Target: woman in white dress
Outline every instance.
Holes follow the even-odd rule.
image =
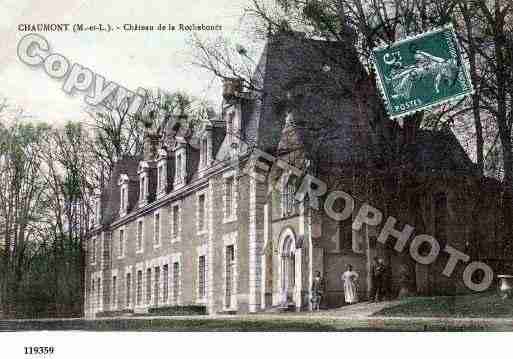
[[[342,275],[342,279],[344,283],[345,302],[349,304],[356,303],[358,302],[358,292],[357,294],[358,286],[358,280],[359,276],[357,272],[353,270],[352,265],[348,265],[346,271]]]

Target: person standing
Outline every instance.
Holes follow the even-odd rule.
[[[386,272],[386,267],[382,258],[378,258],[375,266],[373,272],[373,279],[374,297],[372,298],[374,302],[378,302],[383,299],[384,285],[385,278]]]
[[[377,285],[376,270],[378,266],[378,257],[373,257],[373,262],[371,266],[371,274],[370,272],[371,280],[371,285],[370,300],[374,302],[376,297]]]
[[[348,264],[346,271],[342,275],[342,279],[344,283],[344,290],[345,302],[348,304],[358,303],[358,280],[359,276],[357,272],[353,270],[352,265]]]
[[[311,297],[312,305],[312,310],[316,310],[319,311],[320,309],[320,304],[325,288],[324,278],[321,277],[321,272],[317,271],[312,283],[311,293],[312,299]]]

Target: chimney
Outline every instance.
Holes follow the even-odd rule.
[[[225,78],[223,82],[223,98],[228,101],[232,100],[239,97],[242,92],[242,79],[238,78]]]
[[[158,153],[158,147],[160,142],[159,140],[159,136],[153,132],[147,131],[144,136],[144,141],[143,156],[145,161],[152,161],[157,157]]]

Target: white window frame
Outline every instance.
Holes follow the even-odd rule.
[[[91,250],[91,254],[90,259],[91,265],[96,265],[97,253],[96,249],[97,245],[97,236],[93,236],[92,235],[90,244]]]
[[[166,185],[165,187],[166,181],[162,178],[165,171],[165,163],[162,162],[157,165],[157,182],[158,194],[159,194],[165,193]]]
[[[171,289],[169,292],[170,296],[169,303],[173,305],[181,305],[182,301],[182,292],[183,284],[182,286],[183,276],[183,272],[182,257],[181,253],[175,253],[171,255],[169,263],[170,276]],[[178,292],[176,296],[177,300],[175,302],[175,293],[176,289],[174,285],[175,281],[175,277],[174,266],[175,263],[178,263],[179,268],[178,281]]]
[[[134,294],[134,308],[143,308],[145,303],[145,280],[146,270],[144,266],[144,263],[141,262],[136,264],[133,281],[133,286],[135,291]],[[142,272],[141,281],[141,290],[140,288],[141,298],[140,303],[138,303],[138,292],[139,294],[138,285],[138,272],[140,271]]]
[[[149,163],[146,161],[141,161],[139,165],[138,171],[139,179],[139,200],[138,198],[139,207],[142,207],[147,204],[147,202],[149,191],[149,177],[148,173],[149,167]]]
[[[111,275],[111,300],[110,302],[111,310],[116,309],[119,307],[119,301],[120,303],[119,296],[120,291],[119,288],[119,280],[118,271],[117,269],[113,269]],[[116,278],[116,288],[114,288],[114,278]]]
[[[100,225],[101,223],[101,199],[99,196],[96,200],[95,207],[95,223],[96,225]]]
[[[153,268],[151,265],[147,264],[144,269],[143,273],[144,291],[143,306],[148,307],[152,306],[153,293],[152,288],[153,290]],[[149,277],[148,275],[149,272]]]
[[[200,234],[199,235],[208,233],[209,228],[208,217],[209,217],[208,210],[208,197],[207,190],[203,190],[199,192],[198,191],[196,198],[196,222],[197,234]],[[203,228],[200,228],[200,197],[204,195],[204,203],[203,224]]]
[[[237,179],[234,171],[230,171],[223,174],[223,223],[233,222],[233,221],[237,220]],[[227,183],[230,178],[232,179],[231,208],[231,212],[228,217],[226,209],[227,207]]]
[[[197,282],[196,289],[196,304],[206,304],[208,295],[208,272],[207,249],[207,245],[205,244],[201,246],[198,246],[196,250],[197,252],[196,259],[197,257],[196,264],[196,284]],[[205,257],[204,276],[204,295],[202,298],[200,295],[200,272],[199,261],[201,256]]]
[[[207,132],[201,139],[200,142],[200,169],[204,169],[208,167],[210,160],[210,155],[209,151],[210,145],[210,137]]]
[[[182,226],[182,205],[181,201],[176,201],[171,204],[170,209],[170,233],[171,243],[173,243],[180,242],[181,238]],[[175,236],[174,229],[175,225],[174,216],[174,209],[178,207],[178,217],[177,232]]]
[[[118,182],[118,186],[120,186],[120,206],[119,213],[121,217],[122,217],[127,214],[128,208],[128,188],[129,180],[128,175],[124,174],[121,174]]]
[[[170,284],[171,272],[172,268],[170,266],[166,256],[166,258],[161,262],[161,295],[162,299],[161,304],[165,305],[169,304],[171,293],[171,288]],[[166,265],[168,270],[167,273],[167,281],[164,275],[164,268]],[[167,284],[167,298],[164,297],[164,292],[165,284]]]
[[[289,189],[289,183],[296,183],[296,179],[292,177],[290,173],[288,174],[283,174],[281,178],[281,191],[280,196],[281,194],[280,203],[281,217],[287,217],[292,216],[297,214],[296,205],[294,198],[294,194],[292,194],[292,209],[289,213],[288,211],[286,199],[286,193]]]
[[[103,279],[103,275],[102,271],[98,271],[91,274],[92,279],[91,282],[92,284],[90,296],[90,303],[93,313],[99,312],[103,310],[104,300],[103,296],[105,291]],[[110,292],[110,287],[109,290]]]
[[[158,153],[157,162],[157,198],[159,198],[166,194],[167,186],[168,182],[167,175],[167,153],[164,149],[160,149]]]
[[[143,173],[140,175],[139,202],[142,203],[146,202],[146,195],[147,189],[146,191],[147,182],[147,178],[145,173]]]
[[[125,268],[123,279],[123,286],[125,290],[123,294],[123,300],[125,301],[124,306],[126,309],[134,308],[136,299],[134,295],[135,294],[136,286],[133,284],[136,283],[136,278],[134,278],[133,266],[131,265]],[[127,280],[127,275],[130,274],[130,293],[128,293]],[[128,304],[126,298],[128,297],[130,298]]]
[[[162,217],[160,211],[161,210],[158,210],[154,212],[153,217],[153,248],[157,248],[161,247],[162,241],[162,230],[161,232],[162,224]],[[158,227],[157,224],[157,216],[158,218]],[[156,239],[158,238],[158,244],[156,240]]]
[[[143,218],[139,218],[136,222],[136,252],[137,254],[144,253],[144,236],[145,238],[144,232],[145,228],[144,217]],[[141,228],[141,234],[140,232],[141,238],[141,244],[139,248],[139,228]],[[138,226],[141,224],[141,227]]]
[[[237,232],[232,232],[223,236],[223,267],[222,265],[223,290],[222,294],[223,300],[223,309],[228,310],[237,310],[238,304],[237,298],[238,290],[238,255],[237,236]],[[226,303],[226,269],[226,247],[232,245],[234,249],[233,274],[232,280],[232,284],[231,303]]]
[[[183,145],[179,145],[175,151],[175,168],[174,185],[175,189],[183,187],[185,184],[185,179],[187,175],[186,172],[186,150],[184,146]],[[180,171],[178,171],[178,160],[177,160],[180,155]],[[180,176],[177,175],[180,174]]]
[[[121,259],[125,258],[127,249],[126,247],[127,243],[127,237],[126,230],[125,226],[122,226],[118,228],[117,244],[117,250],[118,254],[117,259]],[[123,236],[121,236],[121,233],[123,233]]]

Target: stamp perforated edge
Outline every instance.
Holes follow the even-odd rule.
[[[399,40],[391,44],[385,44],[377,46],[372,49],[372,61],[374,70],[376,74],[376,80],[384,102],[387,115],[391,119],[399,119],[406,116],[414,114],[421,111],[428,110],[434,107],[449,103],[455,103],[462,98],[474,94],[475,91],[470,74],[470,65],[467,57],[462,55],[464,54],[456,37],[456,33],[452,23],[449,23],[422,33],[413,34]],[[457,47],[458,53],[460,54],[464,71],[469,83],[469,90],[465,92],[437,102],[409,110],[405,112],[393,115],[389,111],[390,104],[382,81],[381,75],[378,69],[376,58],[376,51],[392,48],[405,42],[413,40],[439,32],[445,31],[449,29]]]

